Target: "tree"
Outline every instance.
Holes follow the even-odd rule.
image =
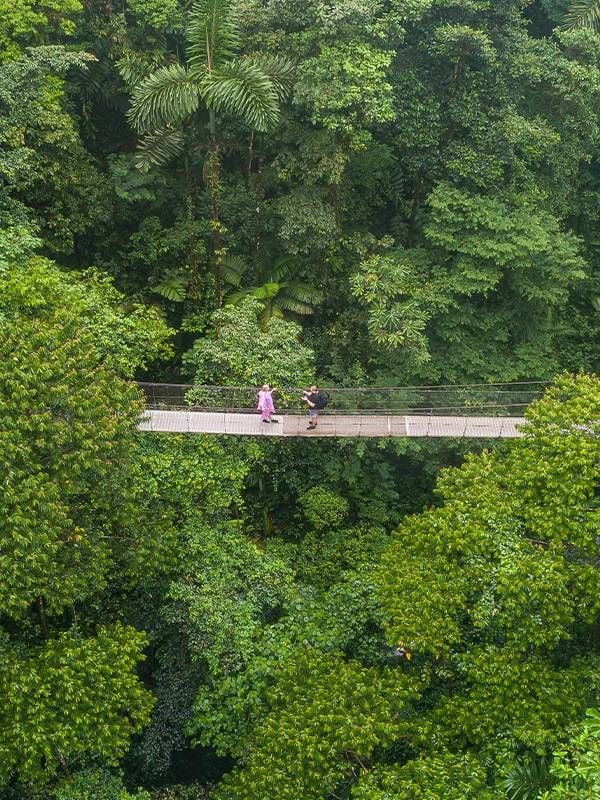
[[[147,638],[130,626],[110,623],[110,617],[98,613],[101,593],[110,584],[114,590],[148,567],[143,555],[150,551],[143,505],[136,505],[134,458],[142,403],[139,391],[121,377],[120,371],[129,374],[144,357],[144,315],[118,316],[116,293],[106,281],[77,284],[41,258],[0,273],[0,312],[4,333],[0,346],[0,479],[4,485],[0,502],[0,570],[3,576],[0,598],[2,666],[0,673],[3,703],[0,712],[0,784],[39,785],[51,781],[58,769],[67,774],[76,765],[97,758],[112,765],[126,752],[131,736],[147,723],[153,700],[134,673]],[[153,331],[164,338],[167,330],[162,322]],[[154,525],[164,534],[170,533],[160,520]],[[118,331],[124,340],[115,344],[113,337]],[[114,331],[103,328],[107,322],[116,326]]]
[[[63,633],[24,654],[21,647],[11,645],[8,636],[2,635],[1,649],[0,686],[4,700],[0,712],[0,784],[5,782],[16,770],[23,782],[35,785],[47,783],[61,766],[65,769],[82,757],[96,757],[112,765],[125,753],[131,736],[147,723],[153,699],[135,675],[134,668],[142,658],[141,651],[145,643],[144,635],[125,626],[117,625],[110,628],[100,628],[95,637],[87,638],[72,631]]]
[[[56,310],[45,316],[15,315],[8,323],[0,348],[4,368],[0,376],[0,406],[5,426],[0,435],[6,488],[3,494],[1,531],[3,583],[0,592],[0,604],[4,613],[17,618],[28,614],[32,602],[36,602],[42,627],[47,613],[58,614],[76,598],[81,601],[96,593],[106,582],[110,569],[110,528],[103,514],[116,498],[125,503],[120,486],[119,465],[132,444],[141,408],[138,392],[101,364],[92,335],[81,328],[81,319],[73,312]]]
[[[260,385],[267,381],[280,388],[304,386],[312,380],[312,351],[299,342],[300,328],[296,323],[274,318],[265,332],[261,330],[258,319],[261,310],[259,302],[253,298],[248,298],[238,306],[227,306],[213,314],[214,336],[197,339],[192,348],[184,356],[184,364],[190,373],[194,374],[194,383],[246,387]]]
[[[223,783],[218,792],[219,797],[234,800],[244,800],[258,796],[269,796],[275,800],[291,800],[299,795],[305,800],[319,800],[328,793],[332,793],[352,776],[360,774],[376,748],[390,744],[402,730],[401,715],[404,705],[416,692],[409,678],[397,672],[383,672],[364,668],[357,662],[345,661],[337,654],[323,654],[301,646],[282,667],[275,685],[269,691],[270,712],[262,724],[256,728],[250,742],[243,769],[236,770]]]
[[[430,361],[445,362],[440,377],[447,381],[459,373],[491,379],[500,374],[513,379],[528,375],[551,377],[559,366],[552,355],[556,350],[556,338],[565,303],[586,275],[585,262],[579,253],[580,243],[572,236],[561,231],[557,218],[526,197],[513,197],[509,205],[496,198],[485,198],[440,183],[429,196],[430,218],[425,230],[427,248],[387,249],[363,261],[358,272],[352,279],[353,294],[368,307],[368,326],[375,344],[390,350],[399,349],[413,369],[431,370]],[[460,340],[462,348],[453,374],[449,352]],[[517,325],[516,318],[524,319],[526,309],[537,311],[528,325]],[[495,316],[493,331],[489,329],[490,314]],[[485,338],[475,332],[487,328]],[[479,335],[479,346],[473,339]]]
[[[89,769],[80,771],[60,783],[51,796],[53,800],[150,800],[150,793],[143,791],[132,793],[128,792],[124,786],[122,776],[104,769]]]
[[[549,770],[549,758],[529,754],[523,758],[516,759],[510,766],[505,775],[500,781],[500,788],[504,789],[509,800],[537,800],[542,792],[552,785],[554,781]]]
[[[380,766],[365,774],[351,791],[351,800],[439,800],[442,796],[448,800],[493,800],[492,790],[487,785],[485,767],[470,755],[456,755],[441,749],[435,753],[410,760],[405,765],[388,767]]]
[[[278,123],[279,105],[288,94],[293,65],[285,59],[252,57],[236,58],[240,45],[239,25],[232,0],[195,0],[190,11],[186,31],[188,65],[184,67],[178,63],[163,67],[146,78],[134,89],[129,116],[136,130],[144,135],[140,150],[140,165],[146,169],[153,164],[163,164],[180,153],[184,147],[183,123],[198,111],[202,102],[209,112],[209,133],[208,156],[204,168],[204,178],[211,191],[214,238],[213,248],[215,259],[215,289],[217,305],[221,304],[221,277],[218,241],[221,230],[219,204],[221,164],[216,127],[216,113],[226,113],[240,119],[254,131],[268,131]]]
[[[101,224],[112,213],[107,183],[98,168],[98,164],[84,148],[77,126],[67,111],[65,76],[72,70],[83,70],[95,59],[89,54],[68,52],[60,46],[45,46],[31,49],[14,61],[0,62],[0,212],[6,225],[25,225],[36,234],[51,253],[71,254],[78,238]]]
[[[287,93],[292,65],[284,60],[266,60],[235,57],[240,46],[239,27],[231,0],[196,0],[191,9],[186,30],[188,63],[187,68],[177,64],[162,68],[141,82],[134,91],[130,116],[137,130],[146,134],[141,151],[141,164],[163,163],[181,151],[183,143],[180,127],[186,118],[198,111],[202,100],[209,111],[212,145],[211,156],[217,158],[215,116],[219,112],[229,113],[240,118],[251,128],[258,131],[267,131],[277,123],[279,115],[279,103]]]
[[[218,528],[206,529],[198,522],[191,522],[188,534],[189,559],[194,569],[184,572],[173,581],[168,591],[168,598],[178,608],[185,607],[182,628],[194,660],[202,661],[210,676],[225,674],[238,671],[254,654],[265,621],[276,617],[278,609],[285,607],[291,593],[292,571],[284,561],[262,550],[236,529],[235,524]]]
[[[413,742],[428,751],[427,742],[440,743],[457,753],[470,752],[500,767],[523,750],[543,756],[563,740],[568,727],[578,722],[593,693],[585,680],[595,668],[594,658],[586,655],[598,609],[597,541],[595,535],[595,492],[599,467],[598,415],[600,411],[600,382],[595,376],[561,377],[545,396],[528,410],[525,436],[506,449],[469,457],[462,468],[445,471],[437,483],[442,505],[404,521],[378,568],[377,581],[389,643],[409,650],[431,677],[431,708],[415,726]]]
[[[294,268],[294,259],[282,257],[270,265],[263,264],[261,259],[257,259],[257,272],[260,285],[240,289],[239,287],[247,267],[243,260],[235,256],[227,256],[222,265],[225,282],[236,288],[224,298],[225,304],[238,305],[248,297],[252,297],[260,301],[263,307],[259,319],[262,331],[266,330],[272,318],[285,319],[289,316],[295,318],[314,313],[314,306],[322,300],[322,292],[306,283],[289,278]]]
[[[347,516],[348,510],[348,503],[346,499],[319,486],[315,486],[303,494],[299,499],[304,515],[311,526],[318,530],[326,530],[339,527]]]
[[[388,78],[393,52],[356,38],[349,41],[325,43],[321,45],[319,55],[305,61],[302,67],[302,74],[296,94],[296,102],[307,106],[312,123],[321,125],[326,129],[338,132],[349,142],[351,147],[359,149],[364,148],[371,137],[368,129],[392,122],[396,118],[392,90]]]
[[[76,29],[73,17],[83,9],[80,0],[1,0],[0,5],[0,60],[11,60],[21,55],[22,47],[49,43],[48,38],[54,34],[72,36]]]
[[[140,734],[129,756],[127,772],[145,785],[177,774],[177,766],[192,748],[187,730],[198,686],[206,679],[208,669],[220,664],[224,672],[244,657],[244,648],[261,628],[263,617],[275,609],[279,592],[276,582],[286,583],[290,571],[278,560],[262,558],[261,550],[242,533],[241,522],[245,515],[244,488],[248,475],[263,456],[255,441],[206,436],[174,437],[143,435],[138,452],[135,486],[128,490],[147,536],[135,535],[138,543],[130,558],[144,557],[140,565],[134,564],[118,598],[109,593],[104,606],[113,613],[127,613],[130,623],[148,632],[150,657],[145,669],[150,678],[156,700],[149,726]],[[191,753],[189,759],[199,759],[201,754]],[[140,539],[148,542],[140,549]]]

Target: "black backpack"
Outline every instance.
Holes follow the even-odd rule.
[[[330,396],[326,392],[319,390],[315,399],[315,407],[320,410],[324,409],[330,400]]]

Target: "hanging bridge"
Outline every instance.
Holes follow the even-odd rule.
[[[517,438],[525,421],[523,414],[527,406],[542,395],[547,383],[533,382],[452,386],[339,388],[319,387],[331,396],[327,408],[319,414],[318,428],[307,430],[306,404],[301,401],[301,389],[286,387],[275,394],[276,422],[262,423],[256,409],[257,387],[228,387],[149,383],[138,384],[146,396],[147,409],[139,426],[141,430],[154,432],[248,436],[293,437],[440,437],[463,438]]]

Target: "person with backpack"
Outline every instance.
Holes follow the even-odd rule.
[[[302,398],[308,405],[309,409],[308,413],[309,417],[309,423],[306,429],[311,430],[317,427],[319,411],[325,408],[329,400],[329,396],[324,392],[318,389],[318,387],[313,385],[307,390],[303,391]]]

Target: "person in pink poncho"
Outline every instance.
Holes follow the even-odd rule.
[[[266,383],[258,393],[258,401],[257,408],[261,413],[261,421],[264,423],[279,423],[277,419],[271,418],[275,411],[273,399],[273,393],[277,391],[275,388],[271,389],[269,385]]]

